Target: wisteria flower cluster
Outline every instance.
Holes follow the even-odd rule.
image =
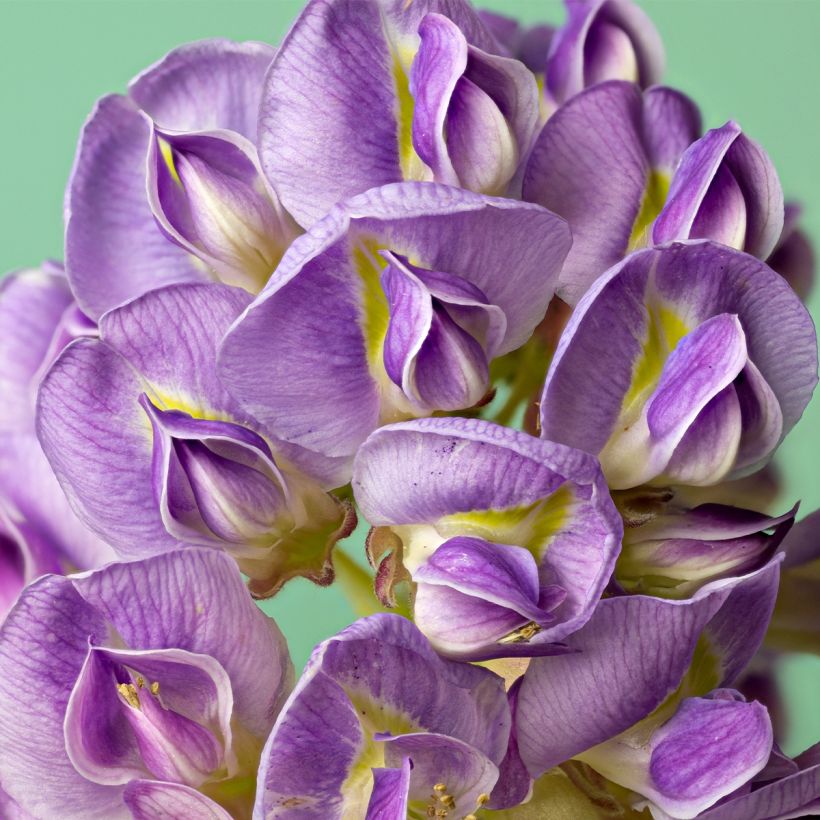
[[[664,50],[653,24],[631,0],[568,0],[564,25],[527,27],[459,0],[310,0],[280,46],[212,40],[184,45],[96,104],[82,131],[65,199],[65,260],[5,276],[0,293],[0,813],[4,818],[390,820],[410,818],[708,818],[712,820],[784,820],[820,811],[820,744],[792,759],[781,751],[782,719],[770,670],[777,651],[820,650],[820,512],[794,525],[797,509],[773,508],[778,483],[771,459],[811,398],[818,376],[817,335],[803,301],[813,281],[813,254],[766,152],[733,121],[703,133],[697,104],[662,82]],[[356,597],[364,617],[318,646],[297,680],[282,630],[255,604],[299,576],[324,586],[334,581],[334,547],[354,532],[369,531],[357,573],[373,584]]]

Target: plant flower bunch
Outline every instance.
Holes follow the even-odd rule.
[[[771,459],[808,404],[818,378],[817,340],[804,300],[813,279],[812,252],[766,152],[733,121],[704,133],[697,104],[663,82],[664,48],[652,23],[631,0],[568,0],[564,25],[527,27],[459,0],[309,0],[280,46],[211,39],[180,46],[95,106],[82,130],[65,198],[65,259],[7,275],[0,293],[0,816],[15,819],[341,820],[671,818],[783,820],[820,812],[820,744],[792,759],[777,744],[783,725],[770,672],[777,651],[820,649],[820,520],[815,513],[795,525],[796,507],[771,509],[778,485]],[[298,680],[281,629],[256,605],[299,576],[327,586],[344,567],[363,617],[317,646]]]

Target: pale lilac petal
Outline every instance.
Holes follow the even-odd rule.
[[[594,83],[614,79],[634,81],[645,87],[658,82],[663,71],[665,61],[663,47],[660,37],[652,22],[641,8],[628,0],[567,0],[568,20],[556,33],[551,46],[547,67],[547,87],[552,97],[559,103],[564,103],[571,97]]]
[[[410,782],[411,762],[409,757],[405,757],[402,762],[400,768],[373,768],[374,785],[367,809],[366,820],[405,820],[407,814],[408,796]]]
[[[102,616],[83,600],[68,580],[49,576],[30,586],[0,629],[0,746],[15,753],[0,755],[0,780],[12,799],[36,816],[60,816],[73,820],[118,818],[125,813],[118,810],[121,800],[119,790],[93,783],[80,776],[66,756],[63,733],[63,717],[73,682],[81,669],[88,649],[88,641],[103,642],[108,635]],[[26,686],[19,681],[21,673],[25,675]]]
[[[260,115],[260,155],[263,168],[289,211],[306,228],[329,211],[335,203],[373,187],[402,180],[402,160],[413,150],[408,137],[402,138],[396,112],[400,110],[399,87],[404,86],[405,103],[409,97],[406,60],[415,52],[420,22],[429,12],[440,12],[451,19],[471,43],[488,51],[495,43],[471,7],[462,0],[418,0],[409,5],[402,0],[315,0],[302,12],[282,44],[267,77]]]
[[[766,765],[772,746],[772,727],[766,708],[757,702],[747,703],[732,699],[687,698],[683,701],[674,716],[651,736],[652,749],[649,767],[649,788],[641,793],[663,810],[676,817],[693,817],[747,782]]]
[[[723,313],[737,315],[744,334],[749,358],[776,398],[782,415],[781,439],[799,418],[816,384],[816,338],[809,317],[791,290],[771,269],[749,256],[706,242],[682,243],[635,253],[600,279],[570,319],[548,373],[541,404],[542,436],[599,454],[613,432],[632,381],[634,363],[642,354],[641,338],[646,338],[649,318],[646,299],[650,281],[654,299],[673,310],[680,319],[693,327]],[[758,410],[747,406],[746,417],[769,444],[768,455],[772,453],[768,405],[771,397],[759,391]],[[760,454],[759,440],[743,442],[743,447]],[[607,342],[602,344],[599,327],[607,327]]]
[[[260,42],[237,42],[215,38],[185,44],[171,51],[156,63],[143,71],[129,85],[129,95],[160,127],[181,131],[206,130],[216,128],[231,129],[251,140],[256,139],[257,119],[265,74],[275,54],[275,48]]]
[[[504,649],[515,654],[537,644],[560,640],[587,620],[611,573],[621,531],[621,521],[613,509],[596,461],[582,452],[564,448],[485,421],[441,418],[402,423],[377,430],[360,449],[354,466],[353,487],[361,511],[373,526],[432,525],[445,517],[473,511],[500,510],[531,505],[565,487],[574,495],[567,522],[553,535],[540,567],[542,584],[555,584],[567,592],[553,626],[543,630],[527,645],[504,644]]]
[[[640,90],[632,84],[612,81],[588,90],[559,109],[548,121],[537,138],[527,165],[523,182],[523,198],[541,205],[567,219],[573,231],[573,244],[560,276],[559,296],[574,305],[596,278],[625,255],[632,230],[640,210],[650,170],[643,143],[643,105]]]
[[[647,715],[677,688],[689,665],[701,632],[706,628],[710,651],[714,654],[722,676],[717,685],[729,684],[759,646],[771,613],[778,580],[777,561],[745,577],[712,582],[683,602],[640,596],[626,596],[602,600],[588,624],[566,640],[577,653],[532,660],[521,685],[517,729],[521,757],[533,776],[619,733]]]
[[[123,799],[134,820],[157,820],[163,818],[183,817],[187,820],[230,820],[232,816],[216,803],[200,792],[185,785],[161,782],[153,780],[132,780],[124,790]]]
[[[350,456],[379,421],[381,388],[368,367],[368,345],[362,325],[362,278],[351,256],[351,245],[360,258],[373,245],[413,259],[418,267],[465,277],[506,315],[506,334],[495,355],[500,355],[523,344],[543,315],[569,241],[567,225],[541,208],[509,200],[486,197],[431,183],[405,183],[376,189],[342,204],[292,245],[268,285],[228,333],[220,354],[221,374],[225,382],[256,417],[281,438],[333,457]],[[320,338],[334,338],[333,352],[315,343]],[[496,271],[505,270],[508,274],[499,278]]]
[[[274,622],[263,614],[249,596],[233,560],[220,551],[190,548],[156,556],[137,563],[114,564],[98,572],[77,576],[73,582],[80,594],[112,623],[127,645],[144,649],[177,649],[213,657],[230,676],[234,700],[234,715],[250,731],[260,737],[265,736],[292,682],[292,670],[284,638]],[[156,612],[174,612],[174,618],[157,619]],[[268,670],[261,677],[257,671],[261,668]],[[241,643],[235,639],[237,635],[243,635]]]
[[[480,795],[490,793],[498,777],[498,767],[479,750],[458,739],[435,733],[401,735],[385,739],[384,748],[386,762],[395,766],[403,759],[409,758],[412,764],[409,787],[410,800],[429,801],[433,786],[441,782],[445,785],[447,794],[454,798],[456,807],[473,808],[478,806]]]
[[[83,129],[66,195],[66,272],[79,305],[92,318],[99,318],[101,314],[146,291],[176,282],[206,281],[209,277],[198,268],[190,255],[171,242],[158,230],[146,195],[145,166],[150,140],[150,126],[133,102],[126,97],[111,95],[99,101]]]
[[[664,171],[671,177],[686,149],[701,136],[702,126],[700,111],[694,101],[679,91],[665,86],[653,86],[644,93],[644,142],[650,162],[653,168]]]
[[[0,411],[0,432],[32,430],[33,402],[43,363],[49,358],[52,339],[63,315],[73,301],[65,275],[41,269],[31,269],[4,275],[0,288],[0,392],[4,397]]]

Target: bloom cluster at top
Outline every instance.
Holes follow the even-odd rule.
[[[527,27],[459,0],[310,0],[279,47],[214,39],[179,47],[94,108],[82,131],[65,199],[65,261],[12,273],[0,285],[0,815],[14,819],[363,820],[652,817],[656,820],[783,820],[820,811],[820,744],[793,758],[781,751],[782,717],[770,672],[777,651],[819,651],[820,512],[795,525],[796,507],[771,509],[778,487],[772,457],[805,410],[818,380],[817,336],[804,302],[813,280],[813,253],[766,152],[733,121],[704,133],[696,103],[662,82],[664,49],[651,20],[630,0],[568,0],[564,25]],[[326,586],[344,571],[363,617],[317,646],[297,681],[281,628],[255,604],[298,576]],[[362,555],[373,575],[337,551],[359,524],[370,528]]]

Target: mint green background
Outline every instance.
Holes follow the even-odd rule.
[[[0,213],[0,272],[37,264],[45,257],[62,257],[62,196],[80,127],[98,96],[122,90],[133,75],[181,42],[212,36],[278,42],[302,5],[298,0],[103,0],[0,0]],[[645,0],[641,3],[653,18],[666,43],[668,62],[666,81],[692,95],[701,104],[707,128],[733,118],[766,147],[780,173],[787,196],[806,204],[805,225],[816,242],[820,242],[820,183],[818,93],[820,82],[820,0]],[[353,613],[336,586],[323,590],[298,581],[264,607],[277,618],[289,638],[295,661],[300,667],[313,645],[353,619]],[[781,463],[787,476],[786,498],[803,498],[802,515],[820,506],[820,400],[815,401],[781,450]],[[784,663],[783,678],[789,701],[800,718],[794,722],[789,751],[797,751],[820,738],[820,658],[796,657]],[[561,21],[562,12],[559,0],[485,0],[484,6],[529,20]],[[820,316],[820,293],[815,293],[811,306],[814,316]]]

